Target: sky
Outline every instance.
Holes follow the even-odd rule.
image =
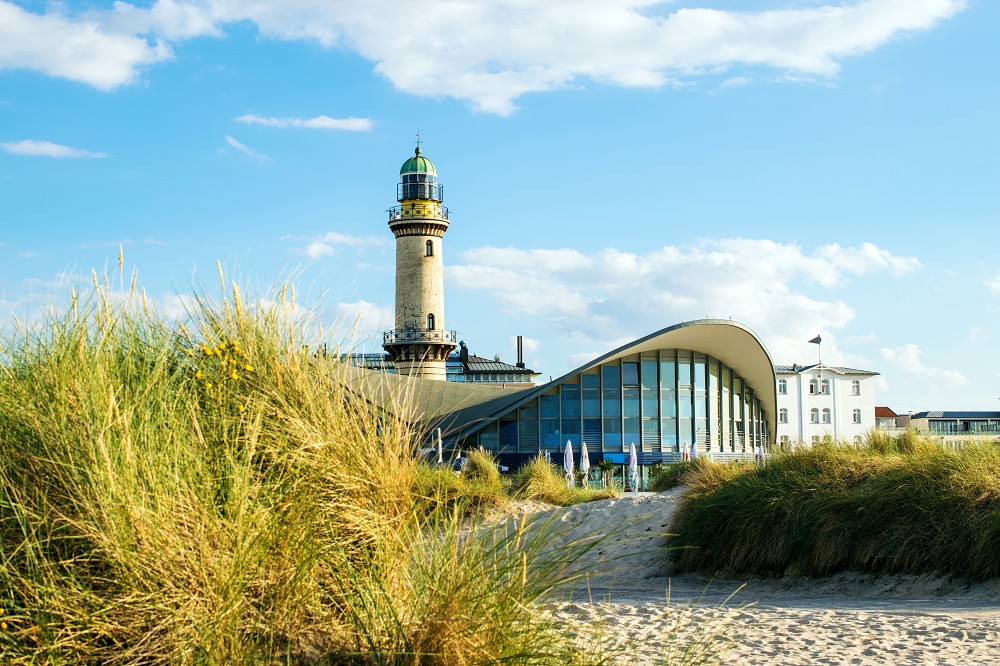
[[[527,364],[548,380],[629,341],[680,322],[709,317],[741,321],[760,337],[776,364],[824,363],[877,371],[877,402],[900,412],[941,409],[1000,410],[1000,167],[1000,33],[1000,4],[992,0],[369,0],[158,0],[146,2],[0,0],[0,319],[25,325],[66,304],[69,291],[118,266],[119,248],[161,317],[183,319],[195,291],[216,289],[217,261],[253,298],[266,299],[274,283],[294,281],[300,304],[314,311],[330,340],[377,351],[381,331],[393,328],[394,241],[387,223],[401,164],[412,154],[419,131],[423,154],[436,164],[452,220],[444,241],[446,324],[476,354],[514,361],[514,336],[525,336]]]

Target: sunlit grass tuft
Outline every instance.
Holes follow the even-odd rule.
[[[828,445],[776,454],[762,467],[701,466],[685,476],[690,491],[673,524],[673,545],[688,548],[676,551],[676,566],[683,571],[741,576],[824,575],[846,570],[874,573],[945,574],[975,581],[1000,576],[1000,450],[994,445],[980,445],[956,451],[939,448],[908,435],[893,440],[878,434],[868,446]]]

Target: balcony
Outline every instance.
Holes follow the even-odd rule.
[[[432,330],[410,329],[397,329],[383,332],[383,344],[387,345],[417,343],[434,343],[457,344],[457,332],[453,330]]]
[[[404,219],[438,219],[449,220],[449,214],[448,207],[411,204],[406,206],[396,206],[388,209],[390,223],[396,221]]]

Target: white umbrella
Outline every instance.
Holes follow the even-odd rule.
[[[590,466],[590,464],[587,446],[585,442],[582,442],[581,449],[580,470],[583,475],[583,482],[584,486],[588,485],[588,477]]]
[[[629,455],[629,473],[630,483],[634,492],[638,493],[638,485],[639,481],[638,468],[637,454],[634,442],[630,444]]]
[[[443,446],[441,430],[442,429],[438,428],[436,430],[437,442],[438,465],[443,464]]]
[[[567,480],[567,487],[574,487],[573,473],[574,469],[574,460],[571,442],[567,440],[564,453],[564,469]]]

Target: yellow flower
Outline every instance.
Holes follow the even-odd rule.
[[[253,371],[254,373],[254,367],[251,365],[247,364],[244,368],[246,372],[252,373]]]
[[[193,355],[193,350],[189,349],[185,351],[187,352],[186,353],[189,357]]]
[[[0,621],[0,630],[7,630],[8,626],[6,622]]]
[[[236,370],[233,370],[230,375],[230,379],[234,380],[238,379],[239,376]]]
[[[198,369],[195,374],[195,378],[200,380],[203,376],[202,370]]]
[[[206,386],[206,389],[210,389],[214,386],[213,385],[211,382],[207,382],[205,386]]]
[[[245,411],[245,407],[242,405],[239,406],[239,411],[240,413],[244,413]]]
[[[210,356],[213,354],[214,350],[211,348],[207,346],[202,346],[202,350],[203,352],[206,356]]]

